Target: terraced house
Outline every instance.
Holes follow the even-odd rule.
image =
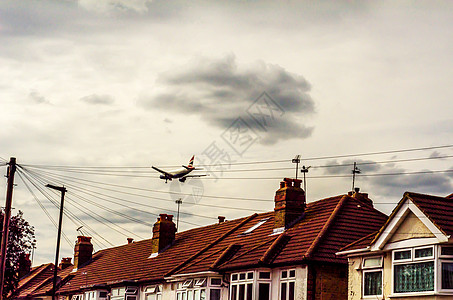
[[[393,211],[388,220],[378,232],[369,235],[355,242],[341,250],[338,254],[347,256],[349,260],[349,294],[348,299],[409,299],[414,300],[453,299],[453,195],[442,197],[406,192],[401,200]]]
[[[128,243],[121,246],[102,250],[92,254],[93,249],[89,237],[79,236],[75,249],[74,265],[61,271],[57,294],[60,298],[74,300],[147,300],[164,299],[187,300],[245,300],[256,299],[260,300],[279,299],[283,300],[306,299],[347,299],[347,258],[335,256],[339,249],[378,230],[387,219],[386,215],[373,208],[373,204],[367,194],[356,192],[307,203],[300,180],[284,178],[275,194],[275,207],[273,211],[227,221],[221,216],[218,223],[177,233],[172,215],[162,214],[154,225],[152,239]],[[49,281],[23,297],[29,299],[50,298],[52,285]]]

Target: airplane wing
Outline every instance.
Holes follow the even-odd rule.
[[[152,166],[153,169],[165,175],[170,178],[173,178],[173,175],[172,174],[162,170],[156,167]]]
[[[200,175],[188,175],[184,176],[184,178],[195,177],[199,177],[210,176],[207,174],[204,174]]]

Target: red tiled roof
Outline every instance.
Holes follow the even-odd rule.
[[[346,258],[335,257],[335,252],[354,241],[379,229],[388,217],[384,214],[356,199],[347,195],[343,195],[308,203],[302,219],[283,234],[273,234],[274,212],[263,213],[218,224],[193,229],[176,234],[175,242],[156,257],[150,259],[151,249],[151,239],[136,242],[99,251],[93,255],[92,261],[71,274],[72,278],[62,285],[60,293],[70,293],[84,288],[102,284],[110,285],[125,281],[146,282],[161,281],[167,276],[213,270],[229,270],[237,268],[247,268],[270,264],[279,265],[300,263],[307,260],[346,263]],[[249,234],[243,233],[263,219],[269,219]]]
[[[48,263],[32,268],[30,272],[20,280],[17,287],[14,292],[14,298],[27,297],[31,293],[32,293],[42,285],[49,278],[53,275],[53,263]]]
[[[447,235],[453,234],[453,200],[448,198],[434,196],[409,192],[405,192],[405,196],[412,200],[423,213],[442,231]]]
[[[377,233],[371,234],[341,249],[341,251],[347,251],[359,249],[363,249],[370,245],[377,240],[393,217],[404,203],[406,199],[410,199],[426,216],[437,228],[447,235],[451,235],[453,232],[453,201],[450,196],[442,197],[411,192],[405,192],[403,197],[394,209],[386,222]]]

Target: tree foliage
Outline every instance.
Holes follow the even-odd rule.
[[[16,216],[12,216],[10,222],[6,259],[6,264],[5,277],[4,281],[5,283],[3,293],[6,295],[13,291],[19,282],[20,270],[26,267],[27,261],[24,259],[26,254],[30,254],[36,240],[35,241],[34,227],[29,224],[23,217],[23,212],[19,210]],[[0,219],[0,230],[3,230],[3,224],[4,214],[1,212]],[[0,237],[2,232],[0,231]]]

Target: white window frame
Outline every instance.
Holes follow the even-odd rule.
[[[176,298],[174,299],[179,299],[178,297],[180,294],[180,299],[185,300],[193,300],[188,298],[189,296],[189,291],[194,298],[197,291],[200,295],[204,291],[207,300],[210,298],[211,289],[219,289],[222,296],[222,277],[214,276],[211,277],[200,277],[187,279],[177,284],[177,289],[175,294]],[[220,284],[211,284],[211,279],[220,279]]]
[[[144,300],[146,300],[149,295],[155,295],[157,300],[162,299],[162,295],[163,285],[157,284],[158,285],[154,285],[146,286],[143,291],[144,296]]]
[[[259,283],[269,284],[269,299],[272,299],[272,280],[273,274],[272,269],[257,269],[255,270],[250,270],[232,273],[231,272],[230,277],[229,300],[233,299],[232,292],[233,286],[237,286],[236,295],[236,299],[238,299],[239,291],[239,284],[245,284],[245,290],[244,299],[247,299],[247,284],[252,284],[252,299],[258,299],[259,293]],[[260,272],[267,272],[270,274],[269,278],[259,278]],[[245,279],[240,279],[240,274],[245,274]],[[233,280],[233,275],[237,275],[237,280]],[[249,278],[249,274],[252,274],[252,278]]]
[[[372,256],[363,258],[362,263],[362,270],[363,268],[362,275],[362,297],[365,299],[372,299],[378,297],[382,297],[383,295],[383,290],[384,286],[383,279],[383,257],[382,255],[380,256]],[[381,294],[379,295],[365,295],[365,279],[366,273],[372,273],[375,272],[380,272],[381,274]],[[365,261],[368,259],[375,259],[377,258],[381,259],[379,265],[373,266],[365,266]]]
[[[279,272],[279,276],[278,295],[278,299],[282,299],[282,291],[281,286],[282,288],[282,283],[286,283],[286,292],[285,299],[288,300],[289,298],[289,289],[290,283],[294,283],[294,299],[296,299],[296,269],[294,268],[289,268],[287,269],[280,269]],[[284,279],[283,277],[283,272],[287,271],[287,275]],[[294,271],[294,277],[290,276],[290,271]]]
[[[427,245],[421,246],[408,248],[396,249],[392,251],[391,282],[392,289],[392,293],[394,296],[399,295],[403,296],[420,295],[432,295],[438,291],[438,283],[439,279],[438,272],[438,264],[436,252],[436,247],[433,245]],[[395,292],[395,266],[398,265],[419,264],[425,262],[433,262],[434,266],[433,276],[434,286],[432,291],[408,292]],[[430,246],[433,250],[433,255],[429,257],[415,258],[415,250],[418,249],[430,248]],[[410,251],[411,255],[410,259],[395,260],[395,252]]]

